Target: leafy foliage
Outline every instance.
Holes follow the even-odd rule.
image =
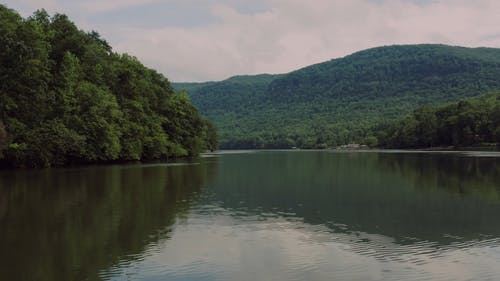
[[[94,31],[88,33],[80,30],[65,15],[57,14],[51,17],[43,10],[35,12],[31,18],[23,19],[14,11],[0,4],[0,95],[0,163],[4,165],[25,166],[47,166],[83,162],[155,159],[181,156],[194,155],[205,149],[214,149],[213,139],[208,145],[206,135],[214,135],[210,122],[201,117],[186,95],[175,94],[168,80],[156,71],[146,68],[135,57],[114,53],[108,43]]]
[[[492,90],[500,89],[500,49],[455,47],[442,45],[407,45],[382,47],[366,50],[352,55],[311,66],[283,75],[239,76],[220,82],[173,84],[178,89],[186,89],[201,113],[216,123],[219,129],[221,147],[226,148],[323,148],[355,142],[375,145],[379,142],[375,137],[373,128],[409,114],[419,107],[428,104],[443,104],[479,95]]]
[[[475,98],[463,100],[458,102],[438,107],[425,106],[417,109],[409,116],[399,121],[380,129],[377,134],[381,146],[397,148],[418,148],[438,146],[467,146],[491,144],[500,144],[500,92],[496,92]]]

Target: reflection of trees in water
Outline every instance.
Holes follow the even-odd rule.
[[[500,200],[500,159],[496,157],[466,157],[455,154],[445,154],[437,153],[422,154],[407,154],[403,157],[398,154],[380,154],[380,161],[384,166],[414,183],[414,187],[423,190],[439,189],[448,191],[453,193],[479,196],[485,199]]]
[[[10,171],[0,173],[0,243],[0,280],[96,280],[100,271],[120,261],[136,259],[150,244],[169,238],[169,226],[175,223],[177,217],[186,215],[212,171],[215,165],[189,165],[172,167],[158,166],[145,167],[137,166],[119,166],[66,169],[57,169],[38,171]]]
[[[257,215],[265,213],[285,214],[302,219],[305,223],[327,225],[332,231],[346,233],[357,231],[388,236],[402,244],[425,240],[448,244],[458,240],[475,240],[487,235],[500,236],[500,223],[494,215],[500,213],[500,200],[484,200],[496,197],[499,179],[498,160],[457,157],[451,155],[431,156],[424,154],[348,153],[308,152],[283,153],[279,152],[240,156],[226,156],[219,162],[219,174],[214,186],[217,201],[221,201],[221,206],[241,214]]]

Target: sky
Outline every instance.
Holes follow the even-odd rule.
[[[0,0],[2,4],[16,10],[23,16],[29,16],[37,9],[44,8],[50,13],[62,13],[67,15],[84,31],[96,30],[112,45],[115,51],[135,56],[148,67],[156,69],[172,81],[185,82],[222,80],[235,75],[267,73],[286,73],[313,64],[345,56],[358,51],[377,46],[400,44],[435,43],[473,47],[500,47],[500,1],[496,0],[84,0]]]

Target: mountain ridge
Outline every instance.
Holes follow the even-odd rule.
[[[405,116],[421,105],[448,103],[475,96],[490,91],[500,89],[500,49],[483,47],[473,48],[432,44],[414,45],[396,45],[377,47],[302,68],[286,74],[269,75],[264,79],[258,76],[245,76],[246,83],[231,78],[196,88],[189,88],[190,84],[181,85],[173,83],[174,88],[187,90],[189,95],[202,114],[214,121],[219,128],[222,148],[271,148],[304,147],[326,147],[361,141],[373,135],[372,128],[379,124]]]

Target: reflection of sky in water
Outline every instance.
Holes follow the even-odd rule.
[[[480,151],[467,151],[463,152],[464,155],[472,157],[493,157],[500,158],[500,152],[481,151]]]
[[[396,154],[419,154],[434,155],[445,154],[454,156],[479,157],[487,157],[500,158],[500,151],[456,151],[444,150],[440,151],[440,150],[435,151],[427,150],[409,150],[387,149],[372,149],[368,150],[331,150],[328,152],[335,153],[373,153]]]
[[[471,241],[444,246],[440,246],[435,243],[421,241],[406,245],[397,244],[392,238],[381,235],[357,232],[349,233],[332,233],[330,229],[320,226],[312,226],[301,222],[299,218],[285,218],[278,216],[264,218],[260,216],[246,217],[243,221],[236,215],[216,206],[209,206],[212,210],[211,215],[207,215],[207,205],[201,210],[196,209],[188,219],[178,222],[169,240],[163,240],[152,246],[143,254],[140,260],[130,264],[120,264],[102,273],[102,277],[108,280],[243,280],[333,280],[418,280],[493,280],[495,276],[500,276],[500,244],[498,239]]]
[[[149,245],[144,253],[100,272],[105,280],[366,280],[495,280],[500,274],[500,237],[496,215],[500,208],[498,193],[498,163],[494,158],[500,156],[499,152],[483,152],[373,151],[367,153],[356,151],[337,151],[258,152],[239,151],[235,152],[208,154],[217,158],[217,175],[203,191],[187,215],[177,219],[168,237]]]
[[[292,152],[274,151],[257,152],[239,151],[235,153],[210,154],[206,157],[167,164],[159,163],[80,167],[61,169],[0,171],[0,280],[303,280],[497,280],[500,275],[500,160],[497,152],[371,152],[297,151]]]

